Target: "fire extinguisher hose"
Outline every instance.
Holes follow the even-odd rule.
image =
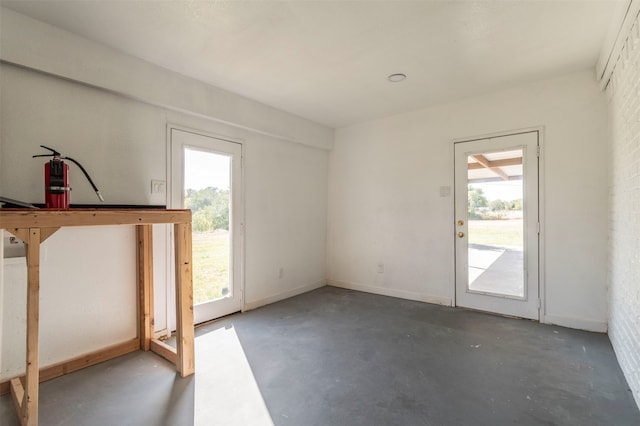
[[[103,197],[91,178],[87,171],[85,169],[79,162],[74,159],[70,157],[62,157],[60,158],[68,160],[70,161],[77,165],[83,173],[91,185],[93,189],[98,197],[100,201],[104,202],[105,201]]]

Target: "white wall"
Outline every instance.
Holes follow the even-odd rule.
[[[182,75],[156,66],[134,57],[125,55],[111,48],[25,16],[0,6],[0,56],[2,60],[101,88],[168,109],[185,112],[219,122],[311,146],[330,149],[333,142],[333,131],[329,128],[226,91],[186,77]]]
[[[254,143],[247,148],[245,173],[246,223],[246,308],[252,308],[279,300],[325,284],[326,266],[327,192],[328,152],[316,150],[284,142],[271,141],[271,143]]]
[[[128,204],[164,204],[165,196],[150,195],[150,179],[166,180],[166,130],[169,123],[243,141],[245,157],[245,304],[251,308],[321,286],[325,279],[328,146],[332,144],[333,130],[273,109],[168,72],[73,35],[2,9],[0,58],[21,64],[0,64],[0,195],[32,202],[43,202],[43,159],[31,159],[31,155],[40,152],[39,144],[52,146],[84,163],[109,203]],[[63,229],[45,242],[42,263],[42,365],[46,365],[135,337],[135,239],[132,226],[116,229]],[[0,380],[17,375],[24,368],[22,359],[24,312],[20,296],[26,286],[21,264],[1,269],[3,289],[0,359]],[[96,203],[95,195],[76,169],[71,165],[72,203]],[[164,276],[156,277],[157,315],[163,321]],[[156,253],[155,272],[163,272],[163,258]]]
[[[610,97],[609,116],[611,144],[610,161],[609,240],[609,335],[621,367],[637,403],[640,407],[640,144],[640,97],[637,92],[640,82],[640,21],[636,18],[635,23],[617,64],[607,90]]]
[[[329,160],[329,201],[328,274],[329,283],[350,288],[450,305],[454,287],[453,197],[440,197],[440,187],[453,185],[452,139],[544,125],[544,188],[543,234],[545,239],[543,321],[590,330],[605,331],[607,318],[606,293],[607,188],[606,145],[606,100],[595,81],[593,69],[445,105],[381,119],[337,130],[335,143]],[[379,261],[385,264],[384,274],[376,273]]]

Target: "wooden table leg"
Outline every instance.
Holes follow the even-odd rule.
[[[175,282],[176,288],[176,314],[177,318],[176,325],[177,360],[176,365],[177,369],[183,377],[193,374],[195,370],[194,347],[193,291],[192,278],[192,236],[190,223],[179,223],[174,225],[175,262],[176,276]]]
[[[154,329],[154,321],[153,314],[154,310],[153,287],[153,253],[152,224],[136,225],[137,243],[137,274],[139,298],[139,329],[138,334],[140,342],[140,349],[146,351],[150,350],[150,344],[153,337]]]
[[[28,241],[25,241],[27,248],[27,276],[28,280],[27,297],[27,326],[26,341],[27,345],[26,360],[26,374],[24,386],[24,395],[21,406],[22,411],[21,420],[22,425],[37,425],[38,419],[39,375],[39,283],[40,272],[39,268],[41,235],[39,228],[30,228],[29,231]]]

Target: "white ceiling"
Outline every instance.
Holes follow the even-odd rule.
[[[3,6],[94,40],[174,71],[329,126],[336,127],[443,103],[531,81],[594,67],[616,5],[616,1],[315,1],[107,1],[101,0],[69,1],[28,1],[0,0]],[[391,73],[405,73],[408,77],[403,83],[389,83],[386,78]]]

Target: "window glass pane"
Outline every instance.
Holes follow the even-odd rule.
[[[511,150],[468,155],[468,257],[469,261],[468,282],[468,291],[496,294],[514,297],[525,297],[523,246],[524,248],[523,183],[522,162],[523,150]]]
[[[231,157],[206,151],[185,148],[184,153],[185,164],[184,189],[184,207],[192,210],[192,240],[194,304],[202,303],[231,296],[230,279],[230,206],[230,173]]]

